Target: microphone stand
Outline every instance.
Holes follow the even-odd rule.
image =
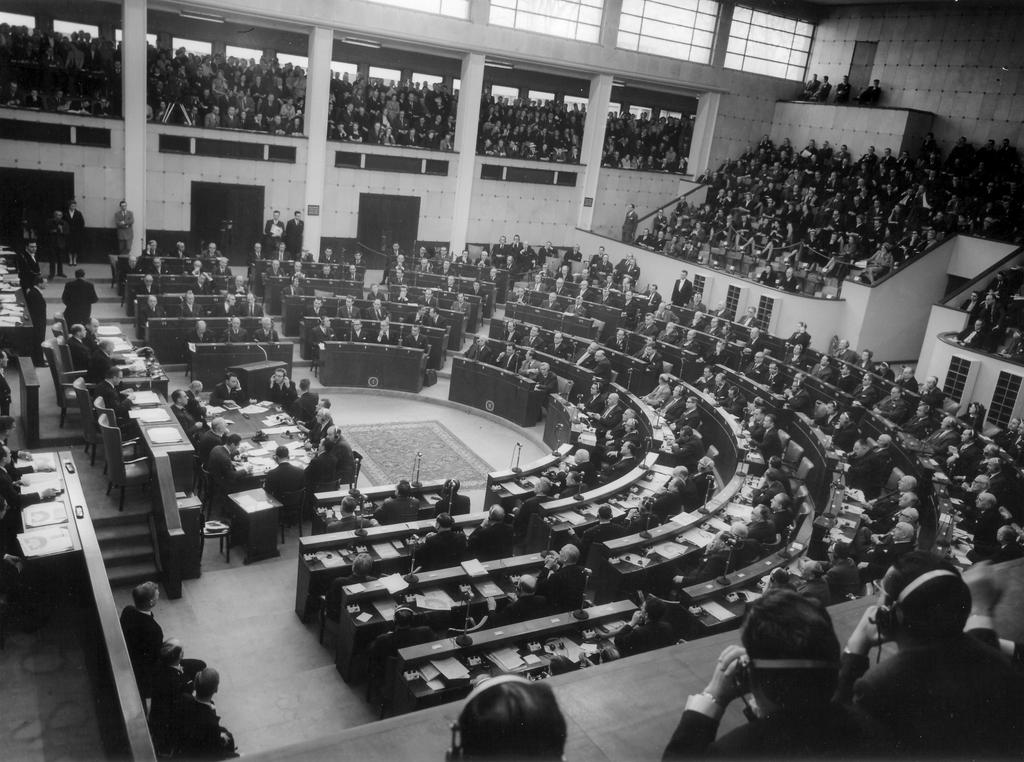
[[[422,452],[417,452],[414,464],[413,476],[411,482],[411,486],[418,489],[422,486],[420,479],[420,469],[422,457]]]
[[[511,471],[517,475],[522,473],[522,468],[519,466],[520,462],[522,447],[522,443],[516,442],[513,449],[512,458]]]
[[[555,426],[555,447],[552,449],[551,454],[553,456],[558,456],[558,448],[562,444],[560,440],[560,432],[564,429],[564,425],[561,423],[557,423]]]
[[[358,501],[358,505],[360,520],[362,522],[362,511],[365,506],[364,496],[357,490],[353,487],[350,491],[350,496],[354,496]],[[358,537],[364,537],[367,535],[367,531],[363,526],[359,526],[354,531],[354,535]]]
[[[626,391],[632,391],[632,382],[634,369],[631,364],[628,370],[627,377]]]
[[[731,545],[728,556],[725,571],[722,575],[716,578],[716,583],[723,586],[729,585],[730,581],[728,575],[733,564],[734,558],[735,545]]]
[[[417,584],[419,580],[418,577],[414,572],[416,551],[419,543],[418,538],[414,538],[414,540],[411,544],[410,561],[410,572],[403,577],[404,581],[411,586]]]
[[[639,531],[639,536],[644,539],[650,539],[652,535],[649,528],[651,514],[647,513],[645,517],[644,528],[640,533]]]
[[[355,468],[352,484],[351,483],[349,494],[358,499],[362,496],[357,487],[361,470],[362,458],[360,457],[354,458]]]
[[[470,606],[472,598],[472,593],[466,595],[465,608],[465,615],[464,619],[463,632],[454,639],[457,646],[461,648],[465,648],[473,644],[473,638],[468,633],[470,613]]]
[[[582,567],[585,578],[583,589],[581,591],[579,608],[573,611],[572,614],[573,618],[579,621],[585,621],[590,618],[589,613],[584,609],[586,584],[588,580],[589,573],[584,566]]]

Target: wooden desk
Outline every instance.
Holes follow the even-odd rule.
[[[185,363],[189,361],[189,349],[190,337],[195,328],[198,318],[165,317],[149,319],[145,335],[146,343],[164,363]],[[211,337],[211,343],[218,341],[229,327],[230,317],[207,317],[202,319],[206,322],[208,331]],[[241,326],[250,336],[260,325],[260,318],[241,318]]]
[[[525,428],[532,426],[540,419],[542,394],[534,390],[535,383],[525,377],[488,365],[463,358],[454,358],[450,383],[449,400],[475,407],[502,417]]]
[[[427,353],[417,348],[352,342],[326,342],[320,353],[319,381],[326,386],[344,386],[391,389],[415,392],[421,391],[428,358]]]
[[[177,493],[193,490],[195,471],[195,448],[189,436],[190,432],[185,432],[174,414],[169,404],[162,402],[155,405],[140,406],[134,405],[130,414],[138,425],[142,441],[150,455],[164,453],[167,457],[171,468],[174,488]]]
[[[278,557],[279,509],[283,506],[280,502],[261,488],[228,494],[235,515],[232,524],[232,543],[243,545],[245,553],[244,560],[245,564],[271,557]]]
[[[337,670],[347,682],[357,682],[365,675],[366,667],[365,651],[376,636],[386,631],[393,620],[395,607],[402,605],[423,613],[439,611],[416,597],[431,595],[441,591],[452,600],[448,626],[461,626],[464,616],[461,612],[467,604],[473,609],[473,616],[478,617],[486,612],[485,602],[489,596],[502,604],[514,586],[511,577],[540,571],[544,560],[539,553],[490,561],[482,564],[489,574],[481,577],[471,577],[462,566],[419,573],[417,582],[402,592],[391,594],[381,580],[343,588],[340,605],[339,633],[336,641],[335,662]]]
[[[231,366],[268,360],[286,363],[288,375],[292,375],[293,343],[273,343],[263,344],[248,342],[250,343],[226,343],[196,344],[189,349],[192,380],[201,380],[207,389],[211,389],[223,380],[226,369]]]
[[[437,370],[443,366],[447,358],[449,327],[437,327],[421,326],[420,330],[428,345],[428,367]],[[313,332],[318,321],[311,317],[304,317],[300,325],[299,336],[300,356],[304,359],[311,359],[315,356],[313,344]],[[351,320],[343,317],[330,320],[336,341],[347,341],[351,339]],[[366,336],[371,340],[363,343],[369,345],[376,343],[376,338],[379,332],[379,323],[371,320],[361,320]],[[391,322],[392,336],[403,338],[411,332],[412,323]]]
[[[624,624],[637,608],[631,601],[618,601],[587,609],[588,619],[581,621],[568,612],[473,633],[471,645],[464,648],[459,646],[452,637],[399,650],[399,661],[391,708],[396,715],[463,698],[471,689],[471,680],[451,681],[438,677],[439,685],[429,685],[420,670],[432,661],[454,658],[475,678],[483,674],[498,674],[505,671],[489,658],[487,654],[503,648],[512,648],[520,657],[530,654],[538,658],[536,662],[525,664],[511,671],[525,673],[537,670],[546,670],[550,656],[559,651],[544,652],[544,641],[557,637],[563,637],[576,646],[583,640],[581,635],[585,629],[597,631],[597,642],[609,638],[617,628],[604,629],[613,622]],[[480,664],[470,664],[471,659],[478,659]]]

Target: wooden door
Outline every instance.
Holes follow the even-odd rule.
[[[393,243],[398,243],[404,252],[409,253],[418,239],[418,222],[421,198],[414,196],[399,196],[362,193],[360,197],[357,238],[360,243],[378,252],[390,252]]]
[[[205,250],[207,243],[213,241],[234,266],[245,266],[254,243],[262,240],[262,233],[264,202],[264,187],[206,182],[192,182],[191,195],[191,251]]]

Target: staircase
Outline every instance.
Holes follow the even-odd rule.
[[[161,575],[150,527],[150,517],[147,511],[94,519],[93,523],[110,584],[112,588],[132,586],[145,581],[158,581]]]

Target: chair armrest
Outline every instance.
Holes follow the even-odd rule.
[[[132,446],[136,446],[142,440],[138,437],[128,440],[122,441],[121,446],[123,447]]]
[[[144,456],[141,457],[123,461],[125,465],[138,463],[141,462],[148,462],[148,457]]]
[[[82,377],[88,373],[84,370],[76,370],[74,371],[64,371],[59,375],[75,378]]]

